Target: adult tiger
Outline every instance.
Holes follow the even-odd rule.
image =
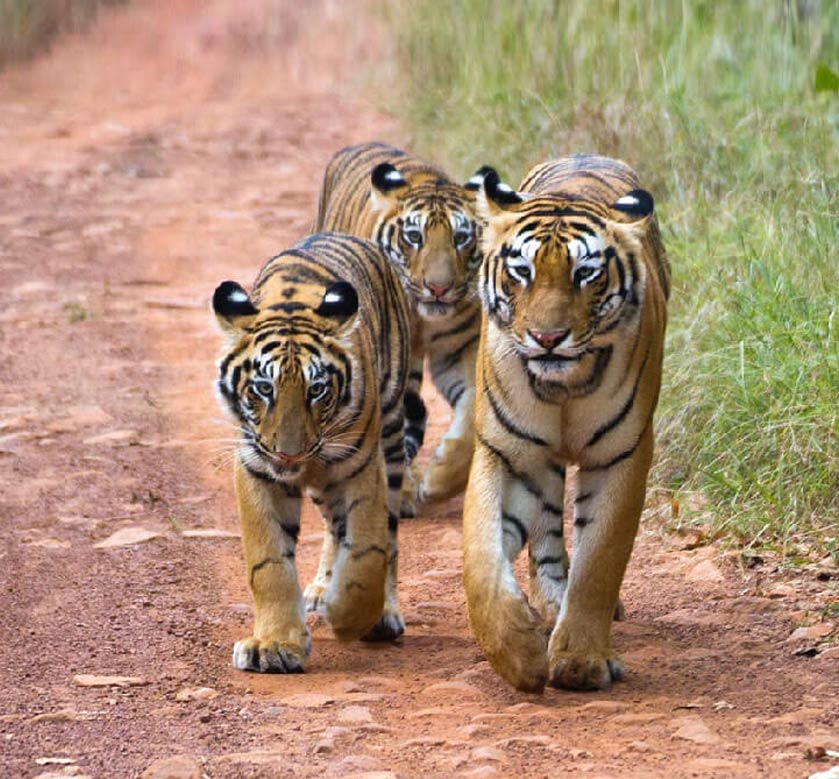
[[[404,465],[403,400],[409,361],[409,310],[397,277],[374,243],[351,236],[326,233],[309,237],[264,263],[249,296],[239,284],[227,280],[216,289],[212,302],[219,324],[229,338],[216,385],[221,400],[241,430],[234,471],[247,570],[255,606],[254,635],[235,644],[233,662],[239,670],[302,672],[311,645],[294,559],[303,489],[320,509],[327,527],[318,575],[305,593],[309,605],[323,611],[339,639],[392,639],[404,631],[404,623],[398,608],[396,534]]]
[[[476,445],[464,507],[464,575],[470,624],[493,667],[518,689],[541,690],[546,682],[573,689],[605,689],[625,672],[611,645],[611,620],[637,530],[653,446],[652,420],[659,393],[670,272],[649,193],[640,189],[636,173],[619,161],[587,154],[553,160],[533,168],[517,193],[488,172],[478,196],[478,209],[484,219],[483,248],[485,255],[479,286],[484,312],[477,370]],[[578,465],[574,503],[573,561],[570,565],[563,538],[564,481],[568,465]],[[546,648],[542,624],[514,580],[512,560],[529,543],[531,602],[553,629]]]
[[[473,449],[474,367],[479,338],[480,306],[476,293],[477,272],[482,258],[479,247],[480,230],[474,214],[475,194],[485,168],[481,169],[463,186],[453,183],[443,171],[390,145],[373,142],[343,149],[334,156],[327,167],[320,196],[316,230],[335,230],[374,239],[390,259],[413,305],[411,369],[405,399],[406,421],[406,449],[410,463],[423,441],[426,411],[420,396],[424,358],[427,354],[433,383],[453,409],[453,420],[432,458],[416,492],[420,500],[440,500],[462,491],[467,479]],[[406,495],[404,514],[414,513],[412,496]]]

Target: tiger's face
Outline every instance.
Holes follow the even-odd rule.
[[[484,241],[485,262],[478,287],[488,317],[511,339],[513,348],[534,380],[559,386],[574,395],[590,392],[609,359],[622,322],[637,313],[643,290],[643,267],[639,257],[639,238],[652,212],[652,197],[641,189],[633,191],[610,206],[554,195],[526,196],[500,183],[494,172],[487,176],[479,200],[479,208],[485,216]]]
[[[350,390],[351,366],[344,339],[352,328],[358,304],[356,292],[348,282],[339,282],[316,293],[310,308],[298,299],[257,308],[242,287],[234,282],[224,282],[214,293],[213,305],[220,325],[230,338],[230,348],[220,363],[220,371],[216,386],[221,401],[238,424],[242,439],[239,451],[244,464],[253,472],[276,481],[295,483],[311,461],[327,461],[332,450],[341,451],[345,445],[335,431]]]
[[[438,319],[450,314],[457,303],[475,294],[476,276],[481,262],[480,241],[480,227],[475,215],[475,193],[484,169],[476,173],[463,187],[426,172],[404,175],[388,162],[377,166],[372,174],[371,207],[378,215],[375,231],[375,239],[391,261],[421,317],[428,319]]]

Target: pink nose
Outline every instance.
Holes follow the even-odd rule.
[[[569,331],[568,330],[558,331],[544,332],[536,330],[528,330],[529,334],[546,350],[551,350],[561,341],[566,337]]]
[[[450,289],[452,285],[438,285],[425,282],[426,287],[436,298],[440,298],[444,296]]]
[[[283,452],[275,452],[274,455],[275,459],[285,466],[290,466],[302,459],[304,452],[302,451],[292,455],[290,455]]]

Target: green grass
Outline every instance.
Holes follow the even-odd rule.
[[[28,58],[44,48],[58,33],[82,30],[93,18],[100,7],[124,0],[0,0],[0,68],[12,62]]]
[[[839,70],[839,1],[713,0],[523,0],[519,2],[408,0],[390,9],[388,19],[397,41],[400,100],[392,106],[413,130],[416,148],[463,176],[483,163],[494,164],[514,186],[530,166],[551,156],[586,150],[621,157],[633,165],[654,195],[674,272],[664,384],[657,423],[659,448],[652,484],[675,493],[683,506],[699,506],[678,521],[711,523],[713,531],[740,544],[795,554],[802,548],[824,549],[835,543],[839,497],[839,112],[839,93],[814,89],[818,66]],[[822,72],[819,82],[829,86],[832,80]]]

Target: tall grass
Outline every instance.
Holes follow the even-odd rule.
[[[397,38],[402,97],[394,107],[408,119],[420,151],[441,159],[462,176],[482,163],[496,164],[514,185],[532,164],[554,155],[587,150],[620,157],[631,163],[654,194],[674,272],[664,383],[658,419],[659,450],[653,483],[694,498],[682,503],[706,506],[701,520],[741,544],[787,548],[790,541],[836,545],[839,503],[839,93],[816,93],[813,86],[817,64],[839,67],[839,1],[830,0],[716,2],[712,0],[460,0],[407,0],[391,9],[389,21]]]
[[[83,29],[95,15],[100,7],[124,0],[0,0],[0,68],[13,61],[24,59],[31,56],[45,46],[59,33],[77,31]]]

